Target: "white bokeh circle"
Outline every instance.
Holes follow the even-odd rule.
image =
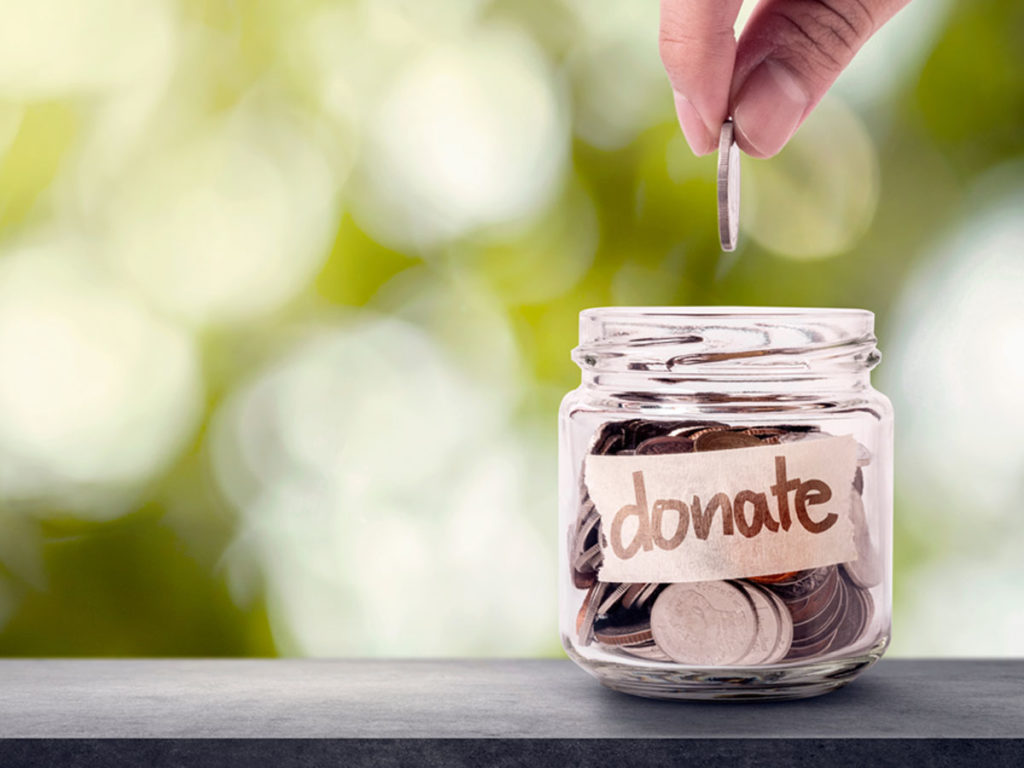
[[[166,467],[194,434],[202,409],[202,388],[197,351],[188,336],[138,303],[133,296],[97,272],[80,235],[53,235],[12,249],[0,263],[0,432],[0,495],[9,500],[57,506],[85,517],[103,519],[121,513],[117,501],[132,493]]]
[[[462,41],[433,44],[411,58],[380,98],[367,119],[360,177],[362,183],[353,202],[358,222],[379,241],[400,248],[432,248],[484,226],[527,218],[544,208],[558,191],[567,160],[568,122],[564,100],[540,49],[524,34],[506,29],[480,29]]]
[[[160,78],[173,66],[178,32],[174,3],[163,0],[0,0],[0,94],[8,97],[34,99],[58,97],[78,93],[90,94]]]
[[[896,330],[886,349],[894,363],[885,373],[901,415],[906,478],[939,495],[969,493],[973,513],[1010,514],[1024,464],[1024,412],[1018,403],[1024,388],[1024,262],[1024,186],[1018,182],[1024,167],[1018,162],[986,177],[977,186],[988,203],[946,238],[913,276],[890,325]],[[962,478],[972,477],[968,491]]]
[[[656,3],[624,3],[617,0],[570,0],[579,29],[566,60],[566,69],[573,83],[574,103],[574,130],[585,142],[604,150],[614,150],[626,145],[645,129],[673,116],[671,92],[658,51],[657,36],[659,10]]]
[[[1020,555],[1024,545],[1018,518],[1021,478],[1024,473],[1024,411],[1019,405],[1024,386],[1024,218],[1023,165],[1018,161],[983,176],[968,199],[971,215],[942,234],[930,254],[912,274],[906,290],[888,324],[893,330],[883,349],[887,362],[881,367],[882,387],[893,399],[898,421],[897,464],[903,526],[919,535],[917,547],[933,547],[928,560],[906,575],[906,608],[898,648],[904,654],[1018,655],[1024,651],[1024,614],[1016,607],[1024,604],[1024,569]],[[971,621],[951,622],[950,616],[971,616]]]
[[[231,399],[216,416],[213,437],[215,475],[242,516],[241,534],[226,562],[244,564],[254,557],[262,571],[275,639],[284,652],[317,655],[421,655],[538,652],[554,635],[554,553],[541,532],[546,500],[528,451],[519,446],[504,424],[511,408],[455,369],[431,338],[412,325],[392,319],[366,317],[323,331],[298,345]]]
[[[853,248],[871,225],[878,202],[880,170],[874,143],[859,117],[837,97],[829,96],[824,99],[778,156],[767,161],[743,157],[743,192],[740,224],[746,234],[765,248],[781,256],[797,260],[810,260],[830,257]]]
[[[326,260],[338,217],[339,180],[332,165],[331,156],[313,128],[282,106],[255,101],[244,103],[227,116],[200,125],[191,137],[171,147],[158,147],[131,166],[115,184],[102,218],[109,244],[104,252],[109,264],[161,309],[194,324],[243,322],[276,309],[305,287]]]

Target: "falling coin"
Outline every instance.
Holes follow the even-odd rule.
[[[718,155],[717,186],[718,219],[720,240],[722,249],[729,252],[735,250],[738,233],[740,186],[740,154],[734,139],[734,123],[729,119],[723,124],[720,136]]]

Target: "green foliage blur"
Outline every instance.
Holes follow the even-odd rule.
[[[0,17],[52,30],[54,44],[0,54],[0,263],[42,264],[29,246],[41,236],[56,264],[87,264],[86,287],[109,278],[140,313],[194,352],[194,362],[164,369],[168,355],[130,369],[133,387],[147,397],[180,378],[170,411],[155,393],[123,429],[142,435],[149,412],[168,419],[145,446],[180,428],[180,434],[137,466],[129,462],[135,444],[117,437],[97,448],[86,430],[67,435],[48,421],[45,441],[25,425],[5,429],[6,384],[0,389],[0,518],[0,656],[272,656],[281,654],[560,653],[551,604],[540,600],[536,643],[482,639],[460,644],[461,614],[439,624],[431,644],[403,643],[400,627],[387,645],[343,640],[349,626],[371,637],[380,618],[359,610],[360,593],[379,594],[394,614],[412,610],[391,590],[355,571],[325,593],[348,618],[321,631],[343,637],[333,645],[311,623],[331,611],[313,606],[298,619],[285,606],[319,582],[297,580],[265,545],[245,548],[253,512],[223,487],[218,425],[248,386],[300,347],[309,330],[366,316],[396,318],[421,330],[473,392],[508,388],[502,404],[518,445],[543,469],[518,476],[546,500],[524,518],[524,533],[544,542],[535,566],[554,597],[554,419],[560,397],[579,380],[570,358],[581,308],[613,304],[848,306],[874,310],[883,355],[898,334],[909,287],[968,217],[988,205],[977,180],[1003,167],[1018,190],[1024,159],[1024,6],[1012,0],[912,4],[915,23],[935,17],[912,58],[900,59],[904,37],[879,38],[863,50],[864,68],[847,76],[778,159],[744,161],[744,225],[735,255],[719,251],[714,216],[714,158],[693,158],[675,125],[670,91],[657,69],[656,8],[626,12],[609,2],[477,0],[327,2],[286,0],[141,2],[121,18],[122,4],[46,0],[44,22],[21,10]],[[897,475],[895,600],[898,652],[955,652],[960,646],[921,642],[901,617],[924,612],[912,574],[932,569],[958,547],[956,535],[919,524],[926,512]],[[458,92],[453,128],[482,143],[464,145],[467,166],[406,150],[434,93]],[[18,379],[36,353],[8,351],[6,301],[25,313],[44,306],[15,274],[0,292],[0,374]],[[68,414],[89,408],[90,369],[42,367],[8,402],[58,375]],[[230,253],[265,254],[235,274],[201,249],[206,235]],[[450,78],[470,69],[475,55],[495,77],[490,97]],[[232,195],[252,195],[283,178],[281,194],[240,209],[243,223],[230,230]],[[78,455],[105,451],[132,468],[107,478]],[[155,273],[146,259],[180,236],[185,246]],[[210,165],[248,140],[272,159],[241,154],[212,172]],[[502,99],[541,116],[521,125],[500,111]],[[916,375],[886,356],[881,379]],[[493,157],[491,185],[482,186],[473,162]],[[170,209],[160,194],[176,190],[195,206]],[[380,430],[398,440],[406,427],[398,414]],[[62,464],[45,452],[59,443],[74,462]],[[228,192],[203,195],[211,177]],[[11,314],[12,329],[39,320]],[[912,452],[900,459],[909,466],[925,460]]]

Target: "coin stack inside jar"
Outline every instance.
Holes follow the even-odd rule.
[[[579,513],[569,532],[569,559],[574,586],[585,591],[575,624],[579,644],[648,660],[703,666],[759,666],[819,657],[856,645],[870,627],[875,607],[869,590],[882,581],[882,560],[871,536],[863,505],[864,467],[871,458],[862,446],[850,494],[850,513],[858,558],[849,562],[793,572],[761,575],[742,579],[677,583],[617,583],[598,581],[602,559],[601,518],[581,475]],[[745,448],[827,437],[815,427],[791,425],[740,427],[716,422],[680,421],[670,422],[635,419],[603,424],[591,444],[590,453],[600,455],[680,454]]]

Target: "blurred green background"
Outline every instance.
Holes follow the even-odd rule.
[[[765,162],[745,158],[743,230],[736,254],[719,252],[714,219],[714,159],[694,159],[680,136],[658,54],[655,0],[248,0],[0,0],[0,655],[559,655],[555,618],[555,415],[561,395],[579,381],[570,359],[579,309],[605,304],[744,304],[861,306],[876,311],[883,362],[874,380],[896,402],[898,440],[894,654],[1024,654],[1024,531],[1020,524],[1024,456],[1024,5],[1014,0],[916,0],[873,40],[781,156]]]

